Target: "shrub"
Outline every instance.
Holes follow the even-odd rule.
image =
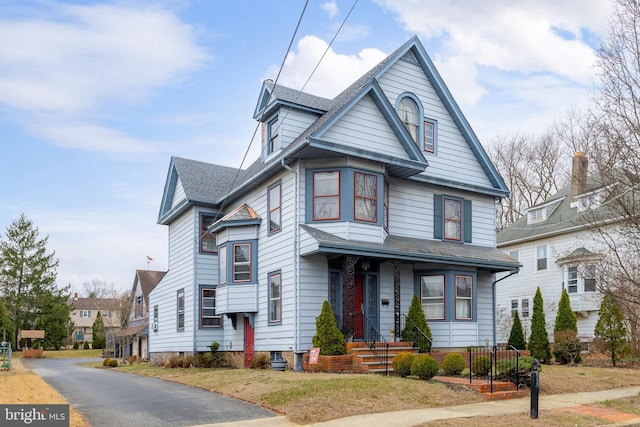
[[[411,368],[414,357],[415,359],[415,354],[408,352],[401,352],[394,357],[392,361],[392,367],[395,373],[401,377],[405,377],[411,374]]]
[[[449,353],[444,359],[442,367],[445,374],[448,375],[459,375],[465,368],[465,361],[463,356],[457,353]]]
[[[175,368],[182,367],[183,362],[181,357],[177,355],[173,355],[169,358],[168,362],[168,366],[171,368]]]
[[[130,355],[127,360],[130,365],[134,364],[137,360],[137,355]]]
[[[265,353],[259,353],[258,352],[251,362],[251,368],[256,369],[266,369],[270,366],[269,355]]]
[[[554,337],[553,352],[556,362],[561,364],[578,363],[581,361],[581,356],[582,346],[579,338],[576,332],[571,330],[564,330],[555,332]]]
[[[491,358],[485,355],[481,355],[473,359],[471,368],[473,373],[478,376],[486,376],[491,369]]]
[[[419,355],[415,356],[411,365],[411,374],[425,380],[431,379],[433,377],[438,374],[438,365],[434,358],[428,355],[424,354]]]
[[[74,350],[78,350],[79,348],[79,344],[76,340],[76,342],[74,342],[73,347]]]
[[[312,339],[313,346],[320,348],[320,355],[342,355],[346,353],[346,349],[344,343],[344,336],[338,328],[329,302],[326,299],[323,303],[320,315],[316,319],[316,334]]]
[[[118,367],[118,363],[117,359],[110,359],[109,365],[107,366],[112,367]]]
[[[195,365],[196,357],[192,354],[187,354],[182,357],[182,367],[185,368],[189,368],[193,365]]]
[[[595,336],[602,352],[610,355],[613,367],[616,367],[616,361],[620,360],[629,350],[626,340],[627,331],[624,322],[624,318],[614,298],[610,294],[605,293],[599,309],[599,316],[594,331]]]
[[[546,329],[546,323],[544,311],[544,304],[540,288],[538,287],[534,298],[533,313],[531,320],[531,334],[529,338],[528,348],[532,356],[544,363],[548,363],[551,357],[550,346]]]
[[[526,343],[525,339],[522,324],[517,310],[514,317],[509,339],[507,343],[508,344],[519,350],[526,350]]]
[[[417,344],[418,344],[420,353],[426,353],[429,349],[429,343],[414,334],[414,326],[421,330],[431,341],[432,335],[425,316],[420,300],[417,295],[414,294],[407,316],[405,327],[402,331],[401,334],[403,341],[412,342],[418,341]]]
[[[90,349],[90,347],[88,341],[85,341],[83,345],[83,349],[88,350],[86,349]]]
[[[461,371],[460,376],[465,377],[469,377],[470,375],[470,370],[469,368],[465,368]]]
[[[102,363],[103,367],[108,367],[110,363],[111,358],[105,358]]]
[[[209,367],[211,367],[215,368],[223,366],[224,362],[224,353],[219,351],[218,350],[220,345],[218,342],[214,341],[209,347],[211,351],[211,363]]]

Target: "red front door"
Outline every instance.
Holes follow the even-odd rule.
[[[354,280],[354,326],[353,324],[354,332],[354,339],[362,340],[364,337],[364,311],[363,313],[364,305],[364,276],[360,275],[355,275]]]
[[[251,368],[251,363],[254,357],[254,330],[250,323],[249,318],[245,317],[244,328],[244,364],[245,368]]]

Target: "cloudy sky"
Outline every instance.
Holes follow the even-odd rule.
[[[305,4],[303,0],[230,0],[102,1],[0,0],[0,239],[11,222],[24,212],[37,226],[60,261],[57,283],[81,292],[83,283],[99,279],[124,290],[132,286],[135,270],[147,268],[147,255],[153,258],[150,269],[167,269],[167,228],[155,223],[171,155],[238,167],[249,146],[248,165],[258,156],[259,141],[252,140],[256,124],[252,117],[261,83],[266,78],[275,79]],[[604,0],[547,0],[510,2],[502,0],[359,0],[320,0],[309,0],[278,82],[331,98],[416,33],[420,38],[477,135],[485,145],[498,135],[539,133],[572,108],[585,105],[597,84],[594,68],[595,50],[606,33],[612,4]],[[323,53],[324,57],[309,81]]]

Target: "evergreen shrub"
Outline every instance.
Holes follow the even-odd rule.
[[[320,315],[316,319],[316,334],[312,339],[313,346],[320,348],[320,355],[342,355],[346,353],[346,350],[344,342],[344,336],[340,331],[337,326],[334,315],[329,302],[325,300],[322,306]]]
[[[444,358],[442,368],[446,375],[459,375],[465,368],[465,361],[463,356],[457,353],[450,353]]]
[[[432,378],[438,374],[438,365],[434,358],[429,355],[425,354],[420,354],[415,356],[411,365],[411,374],[420,378],[424,380],[428,380]]]
[[[394,357],[392,361],[392,367],[395,373],[403,377],[408,377],[411,373],[411,368],[412,364],[415,354],[408,352],[401,352]]]
[[[491,358],[485,355],[481,355],[476,357],[472,361],[472,366],[471,368],[473,373],[478,376],[486,376],[490,372],[491,368]]]

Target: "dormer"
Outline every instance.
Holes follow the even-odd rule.
[[[559,199],[555,199],[544,204],[535,206],[527,210],[527,224],[533,224],[542,222],[546,221],[566,197],[563,197]]]
[[[254,118],[261,123],[261,158],[264,162],[274,154],[279,152],[293,141],[321,116],[327,111],[332,104],[331,100],[279,85],[275,85],[272,80],[265,80],[262,87],[254,113]]]

